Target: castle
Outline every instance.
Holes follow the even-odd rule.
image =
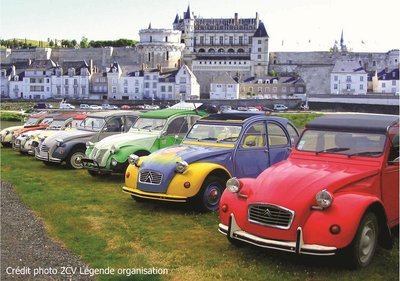
[[[130,48],[51,49],[47,48],[25,49],[0,49],[0,57],[2,66],[2,81],[12,80],[7,71],[3,71],[4,65],[18,65],[24,61],[45,60],[50,60],[59,66],[72,61],[85,61],[91,76],[100,77],[109,72],[111,66],[117,62],[121,70],[114,79],[126,79],[136,73],[143,75],[145,69],[158,69],[158,77],[163,77],[163,73],[171,73],[172,68],[177,69],[185,65],[195,76],[200,87],[200,94],[204,97],[208,97],[210,92],[210,86],[216,78],[227,74],[240,84],[249,81],[271,81],[271,74],[296,78],[300,77],[304,81],[307,94],[313,95],[322,94],[331,94],[332,88],[331,74],[337,61],[353,60],[368,73],[379,73],[388,68],[390,70],[399,68],[399,50],[393,50],[386,53],[364,53],[348,52],[344,46],[325,52],[269,52],[269,37],[266,27],[256,12],[255,18],[240,18],[238,12],[231,18],[225,18],[217,19],[196,17],[190,10],[189,5],[181,17],[177,14],[172,22],[172,29],[164,28],[152,28],[151,24],[145,29],[139,30],[140,43]],[[103,86],[103,93],[98,96],[112,98],[136,98],[149,97],[154,98],[153,92],[162,86],[157,86],[146,96],[144,87],[145,83],[141,81],[142,89],[126,89],[122,86],[114,88],[110,86],[110,82],[106,79]],[[135,95],[116,95],[119,91],[135,91]],[[180,87],[178,82],[174,81],[176,88]],[[90,92],[94,89],[93,85],[88,87]],[[29,91],[30,84],[23,87]],[[190,97],[184,93],[181,97],[186,98]],[[396,82],[396,91],[398,92],[398,82]],[[3,79],[4,73],[8,78]],[[161,84],[160,79],[155,82]]]

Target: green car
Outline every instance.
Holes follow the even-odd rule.
[[[107,137],[96,143],[87,143],[86,156],[82,161],[85,169],[87,169],[90,175],[95,176],[114,173],[124,173],[128,165],[128,157],[131,153],[140,156],[145,156],[157,150],[173,145],[181,143],[184,137],[195,121],[201,117],[206,115],[207,113],[203,111],[193,110],[169,109],[162,109],[164,110],[151,111],[141,114],[137,121],[135,122],[126,134],[120,134]]]

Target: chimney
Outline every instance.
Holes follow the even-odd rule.
[[[12,65],[11,77],[12,76],[13,78],[16,74],[16,70],[15,65]]]
[[[145,68],[145,64],[143,62],[141,65],[141,70],[143,71]]]
[[[385,73],[388,73],[389,72],[388,67],[385,67]]]
[[[259,16],[257,11],[256,14],[256,20],[255,18],[256,22],[256,28],[258,28],[259,24]]]
[[[234,24],[237,25],[239,24],[238,17],[238,13],[235,13],[234,16]]]

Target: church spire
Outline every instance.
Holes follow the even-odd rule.
[[[179,23],[179,17],[177,12],[174,22],[172,23],[175,24]]]

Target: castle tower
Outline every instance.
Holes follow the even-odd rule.
[[[252,40],[252,44],[250,57],[251,63],[251,76],[264,76],[268,74],[269,55],[268,48],[268,43],[269,37],[262,21],[259,21],[258,27],[253,36]]]
[[[144,65],[150,68],[157,68],[158,66],[165,67],[180,67],[182,52],[184,48],[184,44],[181,43],[181,32],[177,30],[165,29],[153,29],[150,24],[148,29],[139,30],[140,42],[137,46],[139,54],[139,64]]]
[[[194,25],[195,21],[191,14],[190,10],[190,6],[188,4],[187,10],[184,14],[183,23],[182,40],[181,42],[185,44],[185,48],[183,52],[183,57],[184,63],[190,67],[191,69],[192,65],[193,56],[194,48]]]

